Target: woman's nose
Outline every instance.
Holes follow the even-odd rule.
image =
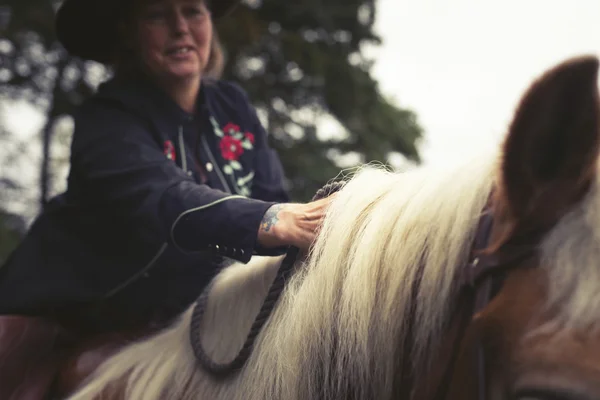
[[[188,22],[183,14],[179,11],[175,11],[171,16],[171,20],[170,23],[172,31],[178,35],[187,33],[189,29]]]

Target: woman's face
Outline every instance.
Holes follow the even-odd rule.
[[[200,78],[209,61],[213,31],[213,27],[210,13],[203,0],[142,0],[136,9],[135,18],[135,32],[134,39],[137,51],[145,68],[154,76],[161,81],[176,82]]]

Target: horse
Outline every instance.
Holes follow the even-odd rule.
[[[192,307],[165,329],[121,347],[68,396],[69,400],[110,399],[153,400],[164,399],[259,400],[352,399],[356,400],[423,399],[590,399],[600,397],[600,188],[598,161],[600,137],[600,104],[597,83],[599,62],[593,55],[565,60],[536,79],[522,96],[501,146],[494,151],[471,155],[466,162],[450,166],[425,166],[401,173],[373,167],[360,168],[336,195],[310,253],[298,261],[272,313],[257,338],[249,358],[240,369],[226,376],[213,375],[199,365],[190,342]],[[215,361],[230,361],[241,348],[283,258],[256,258],[246,265],[234,263],[219,272],[212,285],[197,338]]]

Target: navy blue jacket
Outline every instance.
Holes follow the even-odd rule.
[[[195,115],[186,113],[157,88],[140,79],[136,81],[113,80],[103,84],[95,95],[81,106],[74,117],[75,128],[71,150],[71,168],[66,192],[51,200],[46,209],[33,224],[26,238],[0,270],[0,314],[65,315],[99,329],[102,324],[117,327],[144,323],[158,316],[169,318],[180,312],[192,302],[218,270],[224,257],[245,262],[254,254],[273,254],[273,250],[262,249],[257,244],[258,229],[265,212],[273,203],[289,201],[283,185],[283,171],[278,157],[268,145],[266,134],[244,92],[234,84],[221,81],[203,82]]]

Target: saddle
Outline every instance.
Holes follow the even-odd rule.
[[[69,331],[56,322],[43,318],[19,316],[0,316],[0,400],[46,400],[57,397],[62,398],[70,393],[104,361],[131,340],[141,337],[149,331],[123,332],[87,337],[82,337]]]
[[[39,400],[47,398],[48,393],[65,350],[68,335],[57,325],[44,319],[15,316],[1,316],[0,321],[0,398],[8,400]]]

